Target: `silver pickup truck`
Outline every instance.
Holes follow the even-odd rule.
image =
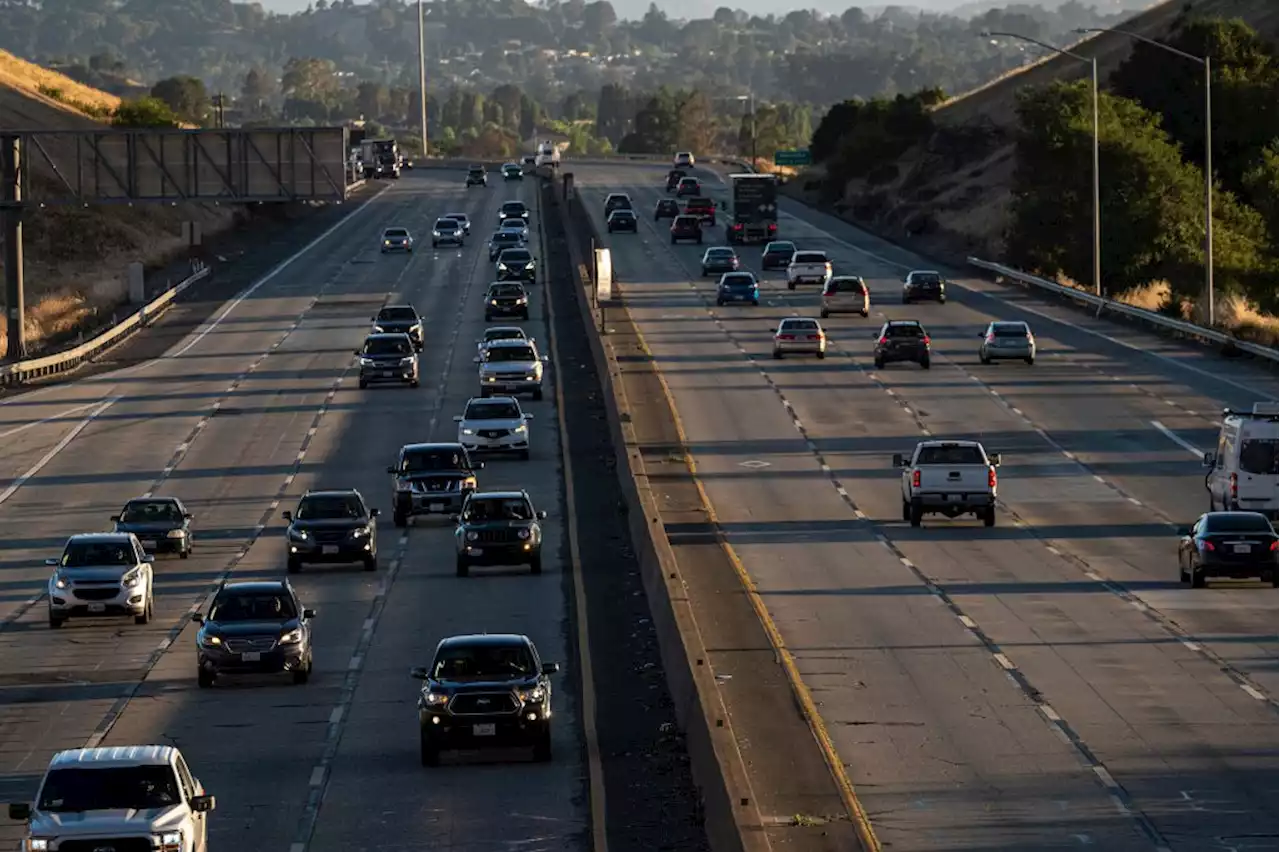
[[[795,251],[787,268],[787,285],[789,290],[795,290],[797,285],[810,282],[822,285],[832,277],[833,266],[826,254],[820,251]]]
[[[894,466],[903,469],[901,484],[903,520],[918,528],[924,514],[942,514],[950,519],[969,513],[982,519],[986,527],[994,527],[996,515],[997,479],[996,468],[1001,464],[1000,453],[989,455],[980,443],[972,441],[934,441],[919,442],[910,457],[894,455]]]

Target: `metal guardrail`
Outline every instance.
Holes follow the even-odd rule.
[[[74,369],[93,357],[118,343],[135,330],[149,326],[180,294],[193,284],[209,276],[211,268],[199,261],[194,261],[192,274],[157,297],[126,318],[86,341],[69,350],[0,366],[0,385],[9,386],[22,384],[31,379],[58,374]]]
[[[1120,315],[1189,337],[1238,349],[1249,354],[1275,362],[1280,362],[1280,353],[1277,349],[1238,339],[1232,335],[1217,330],[1168,317],[1158,313],[1094,295],[1085,291],[1045,279],[996,263],[973,257],[967,257],[968,264],[1017,282],[1049,291],[1084,304],[1096,307],[1099,315],[1105,311]]]

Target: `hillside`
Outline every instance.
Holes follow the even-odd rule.
[[[1015,160],[1014,142],[1016,95],[1023,87],[1044,85],[1054,80],[1076,80],[1090,73],[1086,64],[1055,54],[972,91],[939,104],[932,113],[938,128],[927,142],[909,151],[897,161],[896,177],[874,186],[858,180],[847,185],[836,210],[877,231],[927,252],[954,259],[969,255],[998,260],[1002,256]],[[1199,16],[1240,17],[1273,43],[1277,40],[1277,5],[1250,0],[1170,0],[1116,26],[1153,39],[1165,38],[1178,15],[1186,9]],[[1083,40],[1069,48],[1075,53],[1098,59],[1099,80],[1103,85],[1132,49],[1133,41],[1122,36],[1103,34]],[[817,201],[823,175],[815,169],[792,183],[786,192],[808,201]]]
[[[183,220],[199,221],[206,237],[234,225],[236,212],[211,205],[189,204],[174,207],[157,205],[49,208],[30,212],[24,219],[25,274],[29,345],[34,353],[44,341],[63,337],[79,329],[105,321],[127,296],[126,271],[129,262],[140,261],[151,268],[163,265],[184,249],[181,237]],[[83,85],[63,75],[0,51],[0,129],[72,130],[102,127],[97,118],[105,117],[120,104],[117,97]],[[29,163],[35,180],[53,179],[45,163],[36,158]],[[0,345],[6,333],[0,326]]]

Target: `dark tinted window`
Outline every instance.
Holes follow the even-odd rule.
[[[659,210],[667,211],[679,209],[679,205],[673,200],[669,199],[665,199],[658,202],[657,206]]]
[[[510,244],[514,245],[522,242],[520,235],[514,232],[506,231],[494,234],[493,241],[497,244]]]
[[[700,221],[695,217],[682,215],[676,217],[673,223],[676,227],[693,228],[700,228]]]
[[[919,326],[897,325],[891,325],[886,328],[885,335],[891,338],[920,338],[924,336],[924,330]]]
[[[800,319],[801,320],[791,320],[784,323],[781,329],[785,332],[804,331],[816,331],[818,327],[817,321]]]
[[[399,322],[404,322],[415,321],[417,318],[416,311],[411,307],[388,307],[381,310],[378,315],[378,320],[382,321]]]
[[[1280,472],[1278,452],[1280,445],[1276,440],[1254,439],[1247,439],[1242,442],[1240,449],[1240,468],[1242,472],[1253,474],[1276,474]]]
[[[401,464],[401,471],[409,473],[414,473],[434,471],[448,471],[470,469],[469,461],[461,450],[421,450],[406,453]]]
[[[70,568],[98,566],[124,566],[136,564],[136,554],[131,544],[127,542],[100,542],[72,541],[65,547],[61,562],[61,566]]]
[[[442,231],[447,230],[455,230],[460,228],[460,224],[456,220],[450,219],[439,219],[436,223],[435,228]]]
[[[509,249],[502,251],[501,260],[505,262],[513,262],[518,263],[532,261],[532,255],[528,250],[522,249]]]
[[[228,591],[217,597],[209,615],[209,620],[220,623],[237,622],[286,620],[296,618],[298,614],[292,598],[283,592],[276,593]]]
[[[526,227],[524,220],[518,217],[503,219],[502,227],[506,229],[510,229],[522,233]]]
[[[727,248],[713,248],[706,251],[709,258],[729,258],[734,256],[734,250]]]
[[[364,517],[365,511],[360,499],[354,495],[316,495],[303,497],[298,506],[294,517],[299,520],[327,520],[358,519]]]
[[[634,212],[629,208],[625,209],[616,209],[610,214],[611,218],[620,219],[625,219],[634,218]]]
[[[404,237],[409,235],[406,229],[398,228],[393,229],[389,229],[385,232],[385,236],[392,237]]]
[[[753,276],[749,274],[731,274],[723,277],[722,282],[727,286],[733,287],[740,286],[751,286],[755,284],[755,280]]]
[[[796,251],[793,243],[784,243],[773,243],[766,246],[766,252],[772,254],[792,254]]]
[[[1235,532],[1257,532],[1274,533],[1273,528],[1265,516],[1258,513],[1240,513],[1216,514],[1206,515],[1202,523],[1202,532],[1212,533]]]
[[[413,349],[409,341],[391,337],[374,337],[366,340],[364,350],[365,355],[381,356],[386,355],[399,355],[406,356],[412,354]]]
[[[827,258],[823,253],[817,252],[797,252],[794,258],[794,263],[816,263],[821,264],[827,262]]]
[[[528,362],[537,360],[531,347],[521,346],[503,346],[501,347],[493,347],[488,350],[488,361],[493,362]]]
[[[827,284],[826,292],[852,293],[856,293],[860,294],[865,292],[865,288],[864,283],[856,279],[833,279]]]
[[[916,461],[917,465],[979,465],[984,464],[985,460],[981,451],[978,447],[970,446],[955,446],[953,447],[926,447],[922,448]]]
[[[1029,333],[1029,329],[1025,325],[1018,323],[1004,323],[993,325],[993,332],[998,337],[1024,337]]]
[[[527,295],[521,286],[515,282],[510,284],[504,285],[489,288],[489,298],[514,298]]]
[[[442,649],[432,667],[432,677],[439,680],[524,678],[534,674],[533,661],[524,645],[486,646],[464,647],[456,646]]]
[[[519,218],[525,211],[525,207],[523,203],[518,202],[514,203],[508,202],[503,205],[501,209],[504,216],[511,216]]]
[[[121,520],[126,523],[149,523],[178,522],[183,519],[182,513],[174,501],[140,500],[128,502],[121,514]]]
[[[936,274],[914,274],[911,279],[913,284],[936,284],[941,282],[940,276]]]
[[[534,519],[533,508],[525,498],[483,498],[469,500],[463,513],[465,520],[477,522],[509,520],[525,521]]]
[[[43,785],[37,807],[42,811],[72,813],[99,810],[120,810],[125,811],[167,808],[180,803],[182,799],[176,775],[169,766],[145,765],[128,767],[56,769],[49,773]],[[101,844],[89,843],[96,848]]]
[[[519,407],[515,403],[502,401],[482,401],[469,404],[463,417],[468,420],[507,420],[519,418],[521,414]]]

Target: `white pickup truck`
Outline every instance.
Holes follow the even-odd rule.
[[[824,285],[831,276],[833,271],[833,266],[826,254],[820,251],[795,251],[787,268],[787,285],[789,290],[795,290],[798,284],[809,282]]]
[[[953,519],[967,513],[982,519],[986,527],[994,527],[996,515],[997,479],[996,469],[1001,463],[1000,454],[988,454],[982,444],[972,441],[933,441],[921,441],[908,459],[898,453],[894,457],[894,466],[903,469],[901,484],[903,519],[915,527],[919,527],[924,514],[941,514]]]

